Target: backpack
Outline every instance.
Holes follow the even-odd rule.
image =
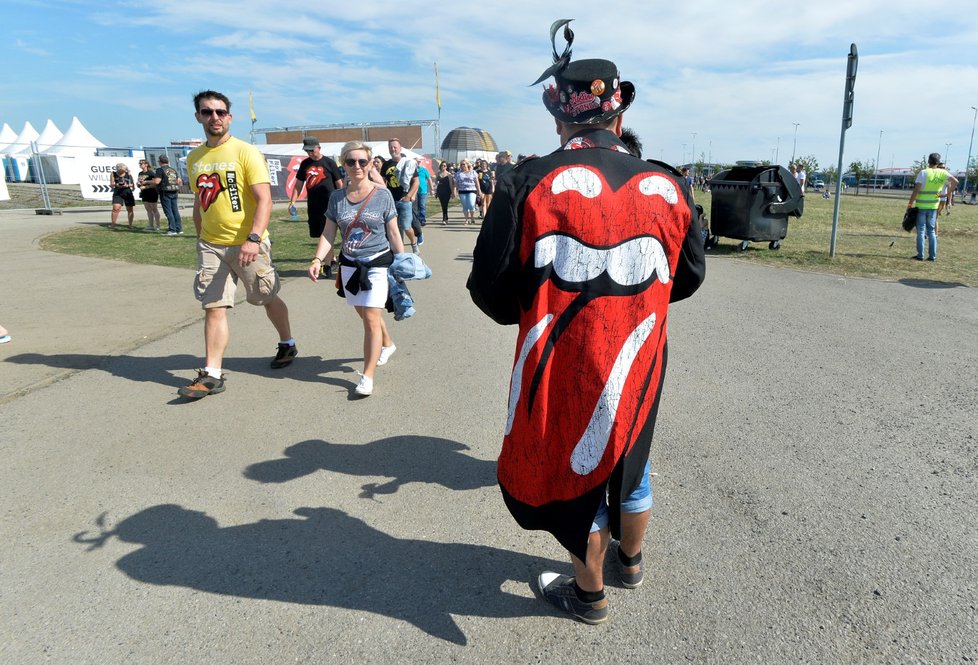
[[[171,167],[165,167],[163,170],[160,186],[160,190],[166,192],[179,192],[179,187],[178,183],[179,177],[175,169]]]

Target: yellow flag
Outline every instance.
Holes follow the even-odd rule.
[[[253,96],[251,91],[249,91],[249,96],[250,112],[252,125],[256,122],[256,116],[254,108],[253,100]]]
[[[441,107],[440,98],[440,92],[438,76],[438,71],[437,62],[435,62],[434,67],[436,86],[436,104],[439,111]]]

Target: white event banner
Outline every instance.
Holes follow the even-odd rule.
[[[0,200],[9,200],[10,196],[4,178],[0,176]]]
[[[139,157],[97,156],[83,158],[80,174],[80,186],[82,198],[86,199],[112,201],[112,188],[110,184],[110,174],[114,171],[118,163],[124,163],[128,166],[134,182],[133,194],[138,200],[138,189],[135,184],[139,171]]]

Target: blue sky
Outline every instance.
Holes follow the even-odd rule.
[[[674,163],[700,156],[722,162],[776,158],[786,164],[792,155],[814,155],[822,166],[837,164],[846,58],[853,41],[860,51],[853,127],[847,132],[844,163],[875,160],[879,148],[881,167],[908,165],[930,151],[946,152],[951,169],[964,167],[978,95],[978,22],[972,2],[768,2],[717,0],[695,2],[623,1],[615,5],[569,1],[554,9],[523,2],[397,4],[410,11],[391,10],[393,3],[274,3],[252,0],[200,2],[58,1],[5,3],[0,57],[6,65],[0,84],[0,121],[19,133],[27,120],[40,132],[49,118],[64,132],[75,114],[103,142],[111,146],[155,146],[202,135],[193,115],[191,96],[202,87],[224,91],[233,101],[233,133],[246,138],[250,127],[248,92],[252,90],[259,127],[437,118],[433,63],[439,63],[442,137],[457,126],[481,127],[514,153],[549,152],[557,146],[552,121],[540,102],[541,86],[527,87],[550,63],[549,25],[555,18],[574,18],[575,58],[604,57],[614,60],[638,94],[624,121],[642,137],[646,155]],[[433,134],[426,132],[424,152],[433,152]]]

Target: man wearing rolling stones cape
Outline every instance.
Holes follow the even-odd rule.
[[[623,587],[636,588],[643,580],[641,548],[652,505],[648,461],[666,363],[666,326],[669,303],[689,297],[705,277],[703,245],[690,194],[680,175],[671,167],[633,157],[620,141],[623,114],[636,96],[633,84],[620,80],[616,65],[608,60],[570,60],[573,35],[564,19],[551,26],[551,41],[563,27],[566,47],[537,82],[553,76],[557,86],[544,89],[543,102],[555,119],[562,148],[545,157],[526,160],[497,182],[497,190],[479,235],[468,285],[473,301],[497,323],[519,325],[502,450],[498,462],[498,479],[508,509],[523,528],[548,530],[571,554],[575,577],[544,571],[537,582],[543,598],[585,623],[603,623],[609,614],[601,567],[613,536],[616,565]]]

